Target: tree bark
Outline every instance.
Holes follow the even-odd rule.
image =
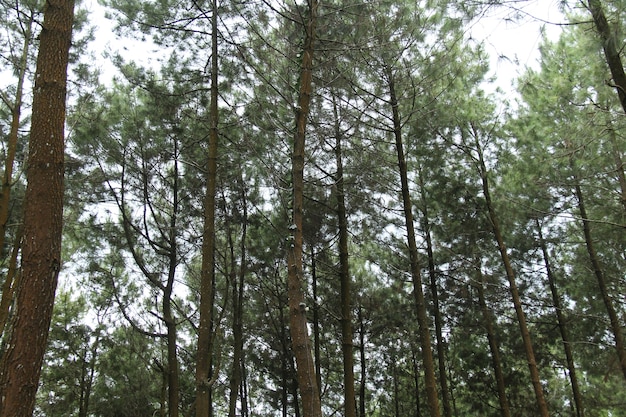
[[[577,417],[584,417],[584,410],[582,396],[579,386],[576,371],[567,324],[566,320],[563,314],[563,308],[557,287],[556,278],[553,273],[546,243],[544,239],[539,220],[535,218],[535,223],[538,231],[539,243],[541,248],[548,281],[555,310],[559,329],[565,353],[568,370],[568,374],[573,392],[574,404]]]
[[[344,417],[356,417],[356,407],[354,377],[353,335],[351,289],[351,280],[349,266],[348,235],[348,224],[345,199],[345,185],[343,169],[342,136],[339,124],[339,117],[335,97],[333,94],[333,108],[335,124],[335,153],[336,165],[335,184],[337,192],[337,202],[336,211],[338,220],[339,236],[339,275],[341,286],[340,292],[341,304],[341,321],[344,387]]]
[[[198,330],[198,336],[196,362],[196,417],[209,417],[211,412],[210,396],[211,386],[211,344],[213,301],[213,285],[215,272],[214,263],[215,241],[215,198],[217,182],[218,125],[218,47],[217,24],[218,17],[217,6],[217,0],[212,0],[212,16],[211,20],[212,30],[211,40],[212,48],[211,64],[210,123],[209,145],[207,159],[206,193],[204,200],[204,215],[200,299],[200,316]]]
[[[611,28],[608,22],[600,0],[588,0],[588,8],[592,15],[595,27],[601,39],[606,62],[610,70],[622,109],[626,112],[626,74],[624,70],[615,37],[615,33]]]
[[[452,417],[452,411],[450,393],[448,385],[445,358],[445,346],[442,332],[443,322],[439,302],[437,279],[433,249],[427,198],[425,194],[423,177],[420,167],[419,175],[420,186],[423,206],[421,210],[423,215],[424,231],[427,248],[428,267],[430,282],[430,287],[433,304],[436,337],[437,345],[436,344],[442,402],[445,417]]]
[[[511,264],[507,248],[504,241],[495,209],[492,202],[490,193],[487,169],[484,160],[483,152],[478,139],[478,133],[475,128],[473,133],[475,140],[476,149],[478,153],[479,173],[481,178],[484,197],[488,214],[492,229],[501,257],[509,284],[509,288],[516,313],[531,377],[531,381],[534,391],[540,416],[545,417],[549,416],[547,405],[541,383],[531,338],[516,281],[516,277]]]
[[[304,282],[302,257],[303,253],[303,202],[305,145],[306,127],[312,91],[312,69],[318,4],[317,0],[308,0],[308,19],[304,22],[305,30],[300,78],[299,95],[295,110],[296,120],[296,127],[292,160],[293,196],[292,223],[289,227],[291,231],[291,246],[288,250],[288,289],[290,329],[293,353],[295,357],[298,382],[302,403],[303,417],[321,417],[321,402],[311,350],[311,345],[307,327],[306,308],[302,287]]]
[[[359,345],[360,367],[359,401],[359,417],[366,417],[366,402],[365,398],[366,392],[366,379],[367,373],[365,349],[365,325],[362,312],[362,307],[359,305],[357,316],[359,327]]]
[[[35,81],[27,172],[27,184],[24,212],[24,238],[22,254],[22,278],[16,292],[16,315],[8,345],[0,364],[0,417],[26,417],[32,415],[51,319],[58,276],[61,264],[61,248],[63,217],[64,135],[67,83],[67,69],[74,13],[74,0],[50,0],[46,4],[38,54]]]
[[[406,159],[404,153],[402,139],[401,124],[393,75],[391,69],[387,68],[388,83],[394,128],[395,143],[401,182],[402,196],[407,234],[407,240],[409,249],[411,273],[414,289],[415,305],[420,333],[420,340],[425,377],[425,385],[430,415],[432,417],[440,417],[436,378],[435,375],[426,305],[423,291],[412,210],[412,205],[409,191]]]
[[[483,320],[487,335],[496,382],[501,413],[502,417],[511,417],[510,409],[507,395],[506,394],[506,387],[502,367],[502,363],[500,357],[499,348],[494,327],[494,322],[492,314],[486,303],[484,291],[484,278],[479,261],[477,261],[476,269],[478,277],[475,287],[477,288],[479,303]]]
[[[598,284],[598,288],[608,314],[611,325],[611,329],[614,337],[616,351],[622,372],[626,379],[626,350],[619,318],[613,304],[599,259],[596,252],[591,233],[591,227],[587,212],[581,187],[578,182],[578,178],[574,174],[575,186],[575,192],[582,221],[583,231],[586,246],[592,268]]]

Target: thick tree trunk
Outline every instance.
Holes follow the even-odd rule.
[[[558,327],[560,332],[566,358],[568,369],[568,373],[573,393],[574,405],[577,417],[584,417],[584,410],[581,391],[579,387],[569,334],[566,320],[563,314],[561,299],[559,295],[556,282],[556,278],[553,273],[546,243],[544,239],[539,220],[535,218],[535,222],[539,237],[539,244],[541,248],[550,289],[553,302],[557,318]]]
[[[309,0],[308,17],[305,23],[305,36],[303,48],[299,95],[295,110],[296,116],[296,128],[292,160],[293,195],[292,220],[290,227],[292,234],[290,247],[287,252],[288,272],[288,288],[290,329],[293,353],[295,357],[298,382],[302,403],[304,417],[321,417],[321,404],[315,369],[311,352],[312,347],[309,338],[303,289],[304,280],[303,271],[303,202],[305,145],[306,127],[312,91],[312,69],[317,11],[318,5],[317,0]]]
[[[506,387],[502,367],[502,363],[500,357],[499,348],[494,327],[494,322],[492,314],[486,303],[484,291],[484,277],[481,270],[480,261],[477,261],[476,269],[478,278],[475,285],[477,289],[480,309],[487,335],[496,382],[501,413],[502,417],[511,417],[510,409],[507,395],[506,394]]]
[[[59,270],[61,265],[61,246],[63,217],[64,139],[68,59],[71,43],[74,8],[74,0],[51,0],[46,3],[36,70],[27,171],[27,184],[24,212],[24,238],[22,254],[22,278],[16,292],[16,315],[8,345],[0,364],[0,417],[28,417],[32,415],[50,325]]]
[[[401,182],[402,195],[410,259],[411,272],[414,290],[415,305],[420,333],[420,340],[425,377],[425,386],[430,414],[431,417],[440,417],[438,394],[430,338],[429,323],[423,291],[412,210],[412,205],[410,196],[406,161],[403,148],[400,117],[392,70],[387,68],[388,83],[394,128],[395,141]]]
[[[348,237],[348,224],[345,199],[345,186],[343,168],[342,138],[336,101],[333,94],[333,108],[335,124],[335,149],[336,169],[335,184],[337,192],[337,202],[336,211],[338,220],[339,236],[339,275],[341,286],[340,292],[341,304],[341,319],[344,389],[344,417],[356,417],[356,407],[354,377],[353,335],[351,289],[351,280],[349,266]]]
[[[212,34],[211,39],[212,49],[211,64],[210,125],[209,146],[207,158],[206,194],[204,200],[204,215],[200,299],[200,317],[199,321],[196,363],[196,417],[208,417],[211,413],[210,395],[211,387],[211,344],[213,301],[213,286],[215,270],[214,265],[215,239],[215,198],[217,182],[218,125],[218,73],[217,0],[212,0]]]
[[[492,229],[501,257],[509,284],[509,288],[516,313],[531,377],[531,382],[534,390],[540,417],[549,417],[547,405],[541,383],[531,338],[516,281],[516,277],[511,264],[507,248],[504,241],[495,209],[492,202],[489,187],[488,174],[484,160],[484,156],[478,138],[478,133],[474,130],[476,149],[478,153],[479,173],[481,177],[483,192]]]

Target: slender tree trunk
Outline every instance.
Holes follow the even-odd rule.
[[[247,212],[247,203],[245,186],[240,173],[238,180],[241,191],[242,217],[241,231],[240,254],[238,278],[233,280],[233,341],[234,345],[233,354],[233,360],[230,384],[229,417],[235,417],[236,411],[237,394],[240,390],[242,384],[243,370],[243,316],[244,288],[246,269],[246,242],[248,217]],[[242,415],[245,408],[245,397],[241,394]]]
[[[17,230],[13,246],[5,280],[2,289],[2,297],[0,301],[0,335],[3,334],[9,318],[10,308],[11,304],[13,303],[15,290],[19,285],[19,281],[21,273],[18,267],[18,256],[21,248],[23,237],[23,225],[19,225]]]
[[[34,21],[34,14],[30,13],[27,20],[23,26],[24,33],[24,42],[17,70],[18,76],[14,102],[11,108],[11,122],[9,134],[7,141],[7,153],[5,161],[5,167],[2,179],[2,185],[0,195],[0,251],[3,251],[5,242],[10,212],[10,196],[13,183],[13,169],[17,149],[23,96],[23,91],[28,63],[28,57],[30,48],[32,41],[32,28]]]
[[[366,366],[365,343],[365,328],[362,311],[362,307],[359,305],[358,311],[359,333],[359,344],[360,366],[360,374],[359,397],[359,417],[366,417],[366,402],[365,398],[366,392],[366,382],[367,370]]]
[[[319,317],[319,309],[317,283],[317,265],[314,245],[311,245],[310,257],[311,261],[311,273],[313,304],[313,322],[314,354],[316,381],[321,394],[321,389],[322,385],[321,378],[321,347]]]
[[[443,410],[446,417],[452,417],[452,412],[450,396],[450,391],[448,385],[445,358],[445,346],[442,329],[443,323],[439,302],[437,279],[437,275],[435,265],[428,209],[428,202],[425,193],[422,172],[420,167],[419,172],[419,177],[422,200],[422,210],[425,237],[427,246],[428,268],[430,280],[430,287],[433,304],[437,345],[437,353]]]
[[[592,15],[595,27],[602,41],[605,58],[613,79],[614,86],[617,92],[622,109],[626,112],[626,75],[623,67],[617,42],[615,38],[616,34],[611,28],[606,17],[600,0],[588,0],[588,8]]]
[[[305,36],[303,48],[299,96],[295,110],[296,116],[296,128],[292,160],[293,193],[292,222],[290,227],[292,234],[291,246],[288,250],[288,288],[290,329],[293,353],[295,357],[298,382],[302,403],[304,417],[321,417],[321,403],[309,338],[303,290],[304,281],[302,260],[303,242],[303,207],[304,167],[306,124],[309,113],[309,109],[312,90],[312,69],[314,48],[315,32],[318,4],[317,0],[309,0],[308,17],[305,26]]]
[[[27,184],[24,212],[24,238],[22,254],[22,278],[16,292],[16,315],[7,347],[0,363],[0,417],[28,417],[32,416],[51,319],[58,276],[61,264],[61,246],[63,219],[64,133],[67,84],[67,67],[71,43],[74,8],[74,0],[51,0],[46,3],[36,70],[27,171]]]
[[[478,134],[474,128],[474,133],[476,147],[478,154],[479,169],[482,183],[483,192],[492,229],[498,247],[509,284],[509,288],[516,313],[526,355],[531,378],[532,385],[535,393],[539,414],[543,417],[549,417],[548,409],[540,379],[531,338],[521,300],[517,286],[515,274],[512,268],[507,248],[504,241],[497,216],[491,198],[488,179],[488,174],[484,160],[484,156],[478,138]]]
[[[502,417],[511,417],[510,409],[508,399],[506,392],[506,387],[502,367],[502,363],[500,357],[499,348],[494,327],[494,322],[492,314],[487,305],[484,292],[484,277],[482,273],[479,260],[477,260],[476,273],[477,271],[477,280],[475,286],[477,288],[479,303],[483,320],[487,335],[496,382],[501,413]]]
[[[420,397],[419,374],[419,366],[417,358],[417,355],[415,351],[415,346],[412,342],[411,347],[411,355],[413,371],[414,383],[415,389],[414,393],[415,401],[415,417],[421,417]]]
[[[211,386],[211,344],[213,301],[213,285],[215,272],[214,263],[215,241],[215,198],[217,182],[218,125],[218,47],[217,24],[218,17],[217,0],[212,0],[212,16],[211,20],[212,30],[211,40],[212,48],[211,64],[210,125],[209,146],[207,158],[207,178],[206,192],[204,200],[204,218],[202,255],[200,302],[200,318],[199,322],[196,363],[196,417],[208,417],[211,412],[210,396]]]
[[[616,169],[615,169],[619,185],[620,185],[620,198],[625,214],[626,212],[626,181],[625,166],[623,161],[622,152],[618,144],[615,131],[612,126],[609,129],[609,139],[611,143],[612,150],[614,158]]]
[[[356,407],[354,377],[353,335],[351,291],[351,280],[349,268],[348,235],[348,224],[345,199],[345,185],[343,169],[342,136],[339,124],[339,116],[335,97],[333,94],[333,108],[335,124],[335,156],[337,168],[335,182],[337,193],[337,206],[336,211],[338,220],[339,236],[339,275],[341,286],[340,294],[341,302],[341,321],[344,386],[344,417],[356,417]]]
[[[541,248],[550,289],[555,310],[559,329],[565,353],[568,370],[568,374],[573,392],[574,402],[577,417],[584,417],[584,410],[582,396],[579,387],[569,334],[566,320],[563,314],[561,299],[558,292],[556,278],[553,273],[546,243],[544,239],[539,220],[535,218],[535,223],[538,231],[539,239],[539,244]]]
[[[599,259],[596,252],[591,233],[591,225],[586,210],[583,194],[576,175],[574,175],[575,185],[575,192],[581,217],[586,246],[592,268],[597,281],[599,290],[609,317],[614,338],[616,351],[622,372],[626,379],[626,350],[624,344],[624,340],[620,323],[619,318],[613,304]]]
[[[408,244],[410,257],[411,273],[413,281],[415,304],[420,333],[420,340],[425,377],[425,386],[430,414],[431,417],[440,417],[438,394],[430,337],[429,325],[425,300],[422,287],[422,283],[412,211],[412,205],[409,191],[406,161],[403,148],[400,116],[392,71],[388,67],[387,72],[389,92],[393,118],[395,139],[402,193]]]

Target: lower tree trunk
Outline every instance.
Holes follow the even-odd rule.
[[[569,335],[560,297],[557,289],[556,278],[553,273],[546,243],[543,237],[539,220],[535,219],[537,229],[539,237],[539,244],[541,248],[545,267],[554,306],[557,318],[558,325],[566,358],[568,373],[572,389],[574,401],[574,405],[577,417],[584,417],[584,410],[582,396],[579,386]]]
[[[479,173],[481,178],[484,197],[488,214],[492,229],[501,257],[509,284],[509,288],[514,306],[521,334],[525,352],[531,377],[531,381],[535,394],[539,415],[543,417],[549,417],[548,409],[540,379],[531,338],[516,281],[516,279],[500,227],[496,212],[492,202],[489,187],[488,174],[484,160],[484,156],[478,138],[478,132],[474,129],[474,136],[476,148],[478,153]]]
[[[359,397],[359,417],[366,417],[366,381],[367,371],[366,366],[365,343],[365,328],[363,316],[362,312],[362,308],[359,304],[358,312],[359,332],[359,345],[360,367],[360,374]]]
[[[611,328],[614,338],[616,351],[622,372],[626,379],[626,350],[620,322],[611,298],[600,262],[596,252],[591,233],[591,226],[587,214],[582,190],[575,175],[575,191],[578,202],[578,206],[582,220],[583,231],[587,250],[592,268],[597,281],[599,290],[609,317]]]
[[[429,325],[425,300],[423,292],[413,218],[412,205],[409,191],[406,161],[403,148],[400,117],[393,76],[391,69],[387,69],[387,73],[393,118],[395,140],[401,184],[405,221],[407,232],[407,240],[409,249],[411,272],[420,338],[425,377],[425,386],[430,414],[431,417],[440,417],[439,404],[433,358],[431,348]]]
[[[46,3],[38,53],[32,109],[31,127],[28,160],[26,174],[28,183],[25,196],[24,219],[24,237],[22,253],[22,278],[16,292],[16,312],[7,347],[0,361],[0,417],[30,417],[33,412],[50,325],[59,271],[61,266],[61,248],[63,217],[64,147],[64,131],[67,83],[67,69],[74,16],[74,0],[59,0]]]
[[[476,269],[478,278],[475,285],[477,289],[479,302],[484,325],[486,330],[496,382],[499,403],[502,417],[511,417],[510,409],[508,399],[506,392],[505,383],[497,340],[494,327],[494,322],[492,314],[487,305],[484,292],[484,277],[481,270],[480,262],[478,259]]]

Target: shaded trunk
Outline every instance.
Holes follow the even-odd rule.
[[[18,266],[18,256],[22,244],[23,234],[23,225],[19,225],[15,238],[5,280],[2,287],[2,297],[0,301],[0,335],[2,335],[9,319],[10,311],[10,307],[13,302],[15,290],[19,285],[19,281],[21,272]]]
[[[603,49],[606,61],[611,73],[615,89],[617,92],[622,109],[626,112],[626,75],[621,61],[620,52],[621,47],[618,48],[615,31],[611,29],[606,17],[600,0],[588,0],[588,8],[592,15],[595,27],[602,41]]]
[[[0,195],[0,250],[4,254],[4,249],[9,218],[10,214],[10,202],[11,190],[13,183],[13,171],[18,141],[23,95],[23,91],[28,61],[28,56],[32,39],[32,28],[34,21],[34,14],[32,13],[28,16],[28,20],[23,25],[24,42],[17,70],[17,83],[14,101],[11,108],[11,122],[9,134],[7,141],[7,151]],[[4,309],[5,304],[3,291],[3,301],[0,305]],[[4,310],[0,310],[1,315]]]
[[[27,171],[27,184],[24,212],[24,237],[22,253],[22,278],[16,292],[16,313],[7,347],[0,363],[0,417],[28,417],[32,416],[51,319],[59,271],[61,264],[61,248],[63,217],[64,131],[67,84],[67,67],[71,43],[74,8],[74,0],[58,0],[46,3],[40,41],[35,80]]]
[[[362,312],[362,308],[363,307],[359,306],[358,311],[359,333],[359,344],[360,366],[360,375],[359,398],[359,417],[366,417],[366,403],[365,399],[366,391],[366,379],[367,371],[366,367],[365,344],[365,327]]]
[[[553,274],[546,243],[541,230],[541,226],[537,218],[535,221],[539,237],[539,242],[542,252],[543,258],[552,298],[555,309],[559,329],[564,349],[568,369],[568,373],[573,393],[574,401],[574,405],[577,417],[584,417],[584,410],[581,391],[580,391],[572,352],[570,339],[566,320],[563,314],[561,299],[558,292],[556,278]]]
[[[409,191],[406,161],[403,148],[400,117],[392,70],[387,68],[388,83],[394,128],[394,133],[402,192],[402,196],[407,234],[407,241],[409,249],[411,272],[413,282],[416,312],[420,332],[420,341],[425,377],[425,386],[430,414],[431,417],[439,417],[440,415],[436,380],[434,368],[434,361],[432,355],[428,316],[422,286],[421,276],[413,218],[411,200]]]
[[[477,274],[477,278],[475,286],[477,290],[480,309],[487,336],[496,383],[501,413],[502,417],[511,417],[504,376],[502,369],[502,365],[494,325],[494,321],[493,316],[486,303],[484,291],[484,277],[481,270],[480,261],[477,261],[476,270]]]
[[[478,138],[478,134],[474,128],[475,143],[478,154],[479,171],[482,183],[482,187],[489,219],[496,242],[498,247],[509,284],[509,288],[514,306],[521,334],[531,378],[531,382],[534,390],[540,417],[549,417],[547,405],[541,383],[531,338],[516,281],[516,277],[511,264],[507,248],[504,241],[497,216],[492,202],[490,193],[487,169],[484,160],[484,156]]]
[[[348,235],[348,223],[346,211],[344,176],[343,169],[342,136],[339,124],[339,116],[335,98],[333,94],[333,108],[335,124],[335,156],[337,168],[335,179],[335,184],[337,192],[337,204],[336,211],[338,220],[339,236],[339,275],[341,286],[340,293],[343,366],[344,388],[344,417],[356,417],[356,407],[354,377],[353,336],[351,290],[351,280],[349,268]]]
[[[313,305],[313,322],[314,354],[316,381],[321,394],[321,356],[319,314],[319,309],[317,285],[317,266],[315,248],[311,245],[310,259],[311,257],[311,273]]]
[[[412,347],[411,352],[412,366],[413,370],[414,384],[415,389],[414,393],[415,401],[415,417],[421,417],[420,395],[419,376],[419,366],[416,353],[414,344],[411,344]]]
[[[240,255],[238,277],[234,279],[232,284],[233,298],[233,345],[234,343],[232,368],[230,382],[229,413],[229,417],[235,417],[236,413],[237,394],[240,390],[243,374],[242,370],[243,366],[243,322],[244,282],[246,270],[246,246],[247,224],[248,219],[247,214],[247,204],[245,187],[240,174],[238,182],[241,189],[242,211],[242,225],[240,248]],[[244,409],[245,396],[241,395],[242,413]]]
[[[430,222],[428,210],[428,204],[424,188],[424,184],[421,167],[419,173],[420,188],[422,197],[422,210],[425,237],[427,246],[428,268],[430,280],[430,288],[433,304],[437,345],[437,353],[443,410],[446,417],[452,417],[452,412],[450,394],[448,384],[445,360],[445,345],[442,328],[443,322],[439,304],[439,296],[438,292],[437,279],[430,226]]]
[[[293,200],[292,204],[291,243],[287,256],[288,268],[288,289],[290,330],[293,353],[296,361],[296,369],[304,417],[321,417],[321,406],[319,390],[311,349],[303,290],[304,279],[303,270],[303,207],[304,167],[306,124],[309,113],[309,109],[312,91],[312,69],[316,22],[318,5],[317,0],[309,0],[308,17],[304,24],[305,31],[300,78],[299,95],[295,110],[296,116],[296,127],[292,160]]]
[[[211,389],[211,345],[213,301],[213,285],[215,272],[214,263],[215,241],[215,199],[217,180],[218,124],[218,73],[217,0],[212,0],[212,15],[211,22],[212,28],[211,43],[212,47],[211,66],[210,121],[209,147],[207,157],[206,192],[204,199],[204,222],[202,238],[202,259],[200,291],[200,316],[198,330],[198,336],[196,362],[196,417],[208,417],[211,413],[210,393]]]
[[[591,233],[591,228],[585,206],[583,194],[576,175],[574,175],[575,185],[575,192],[581,217],[586,246],[592,268],[597,281],[599,290],[610,320],[611,328],[614,338],[616,351],[622,372],[626,379],[626,353],[622,331],[618,316],[613,304],[599,259],[596,252]]]

